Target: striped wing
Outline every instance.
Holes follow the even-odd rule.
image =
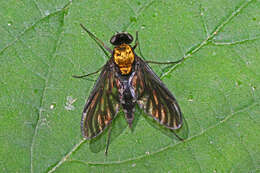
[[[151,116],[158,122],[166,127],[170,129],[179,129],[182,124],[182,114],[179,106],[175,98],[172,94],[166,87],[159,78],[145,62],[140,58],[136,56],[136,73],[131,82],[137,96],[137,102],[140,108],[144,110],[147,114]]]
[[[114,70],[115,69],[110,67],[111,60],[104,66],[104,67],[91,93],[87,101],[82,114],[81,125],[81,129],[83,136],[87,139],[93,138],[102,133],[104,129],[108,126],[118,113],[120,107],[119,100],[119,96],[118,91],[116,85],[116,80]]]

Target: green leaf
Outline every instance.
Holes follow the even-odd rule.
[[[0,1],[0,73],[0,171],[6,172],[173,172],[259,172],[260,168],[260,64],[260,0],[240,0],[226,1],[222,0],[202,1],[114,1],[110,0],[94,1],[12,1]],[[80,27],[80,22],[108,45],[110,37],[117,31],[127,31],[133,34],[138,30],[142,53],[147,60],[166,61],[175,61],[185,57],[184,61],[174,66],[150,65],[176,97],[180,105],[187,124],[188,136],[184,141],[179,141],[167,133],[140,110],[136,110],[133,131],[129,129],[121,112],[112,125],[112,136],[108,156],[104,155],[107,137],[107,131],[96,139],[84,142],[80,130],[81,112],[95,81],[75,79],[71,75],[80,75],[95,71],[105,64],[107,58],[94,42]]]

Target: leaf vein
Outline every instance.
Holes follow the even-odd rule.
[[[153,0],[147,3],[148,4],[142,5],[144,6],[140,8],[137,12],[136,16],[135,16],[137,20],[141,14],[152,5],[155,1],[156,0]],[[126,30],[132,25],[134,21],[130,21],[126,26],[125,29],[126,27],[125,31]]]
[[[31,145],[30,148],[30,165],[31,173],[33,173],[34,172],[33,167],[33,161],[34,147],[37,134],[39,127],[39,123],[42,115],[43,109],[41,108],[43,105],[44,100],[47,89],[48,84],[48,80],[51,73],[51,69],[49,66],[47,71],[48,71],[46,79],[44,83],[42,94],[40,99],[39,112],[37,118],[36,123],[33,134],[32,139]],[[63,30],[64,21],[65,13],[64,11],[65,9],[61,10],[58,12],[63,12],[63,20],[60,24],[60,29],[58,31],[58,36],[57,34],[58,39],[57,39],[55,44],[54,49],[51,55],[54,57],[56,52],[57,52],[58,45],[60,44],[60,41]]]
[[[85,164],[88,165],[102,165],[117,164],[121,164],[125,163],[142,159],[147,157],[151,157],[153,155],[163,152],[167,150],[175,147],[178,145],[182,144],[183,142],[187,142],[195,139],[203,135],[209,130],[216,128],[222,124],[226,122],[236,114],[246,111],[251,108],[260,104],[257,102],[255,103],[253,103],[245,107],[240,109],[235,112],[233,112],[230,114],[224,119],[218,123],[207,128],[208,129],[203,130],[198,134],[190,137],[182,142],[179,142],[175,144],[171,144],[154,152],[153,152],[148,155],[146,154],[138,156],[134,158],[118,161],[111,161],[106,163],[96,162],[89,162],[81,161],[80,162]],[[70,162],[77,161],[79,161],[80,160],[70,160]],[[81,142],[80,140],[79,145]],[[74,147],[73,150],[75,150]]]
[[[57,14],[58,13],[59,13],[65,10],[70,6],[71,2],[70,0],[68,4],[67,4],[62,8],[52,13],[51,13],[48,15],[41,18],[36,21],[31,25],[23,30],[20,34],[20,35],[17,36],[16,39],[15,39],[8,44],[3,48],[0,51],[0,55],[3,54],[4,51],[8,49],[8,48],[12,46],[23,37],[26,33],[27,32],[32,29],[38,24],[47,18],[48,18]]]
[[[184,60],[179,63],[174,65],[166,71],[162,73],[161,78],[162,79],[170,73],[179,65],[184,62],[187,58],[189,58],[194,54],[199,51],[199,50],[205,46],[210,42],[212,41],[212,40],[226,24],[227,24],[236,16],[254,0],[247,0],[241,5],[227,17],[226,16],[226,20],[225,20],[217,26],[215,30],[204,40],[200,43],[191,49],[186,52],[183,57]]]
[[[32,0],[32,1],[35,5],[36,7],[39,11],[42,17],[43,15],[44,17],[44,14],[38,4],[35,0]]]
[[[251,38],[240,40],[228,42],[216,42],[214,41],[212,42],[213,44],[218,46],[218,45],[222,46],[223,45],[232,45],[243,44],[249,42],[256,41],[260,39],[260,36],[256,36],[258,37]]]

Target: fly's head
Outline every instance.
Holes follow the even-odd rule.
[[[131,72],[133,61],[134,63],[134,58],[135,56],[133,51],[130,45],[129,45],[133,40],[133,38],[129,33],[123,32],[119,33],[118,33],[111,38],[110,43],[114,45],[115,47],[113,53],[113,59],[114,61],[118,66],[122,75],[127,75]]]
[[[124,43],[127,44],[131,44],[133,40],[133,39],[132,35],[126,32],[121,32],[119,33],[118,33],[111,37],[113,38],[110,39],[110,43],[115,46],[118,46]]]

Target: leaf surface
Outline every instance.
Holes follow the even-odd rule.
[[[1,20],[0,25],[0,67],[1,73],[0,84],[0,169],[4,172],[142,172],[259,172],[260,166],[260,110],[259,106],[260,102],[260,0],[244,0],[226,1],[222,0],[204,1],[121,1],[104,0],[100,1],[25,1],[0,1]],[[107,57],[80,27],[80,22],[98,37],[111,47],[109,43],[110,37],[117,31],[127,31],[134,36],[135,31],[139,31],[139,35],[141,50],[146,60],[163,61],[175,61],[185,57],[184,61],[174,66],[150,65],[176,97],[180,105],[188,127],[188,136],[183,142],[176,140],[153,122],[140,110],[136,110],[133,132],[129,129],[122,112],[113,123],[111,143],[108,156],[104,155],[107,136],[107,131],[96,139],[87,142],[82,139],[80,128],[81,113],[86,100],[92,89],[95,81],[74,79],[71,75],[80,75],[96,71],[107,61]]]

